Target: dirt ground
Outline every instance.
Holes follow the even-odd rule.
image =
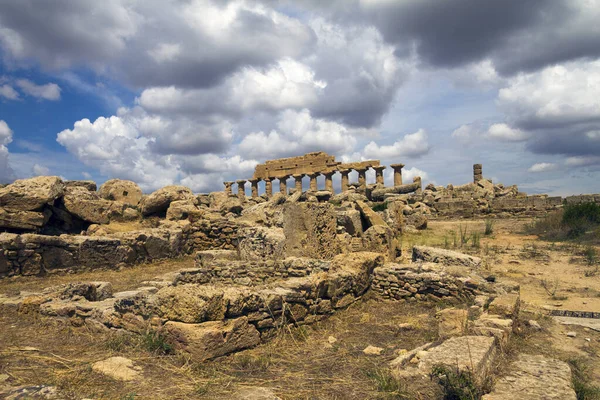
[[[181,355],[161,355],[150,351],[141,338],[114,333],[100,334],[64,325],[57,321],[3,312],[0,316],[0,388],[4,383],[12,386],[45,384],[58,387],[67,399],[228,399],[235,392],[244,387],[268,387],[283,399],[425,399],[409,391],[411,382],[393,382],[387,371],[387,364],[400,352],[437,339],[435,313],[443,304],[411,304],[378,300],[368,297],[320,323],[283,330],[269,343],[226,357],[202,363],[195,363]],[[587,272],[593,269],[580,254],[580,247],[572,244],[550,244],[520,233],[528,220],[496,220],[492,235],[484,236],[485,220],[430,221],[428,230],[403,235],[403,256],[409,258],[412,244],[425,244],[454,248],[455,237],[457,250],[479,255],[485,259],[483,275],[494,275],[499,282],[511,281],[520,283],[523,303],[522,327],[511,342],[506,358],[497,366],[498,372],[507,368],[508,362],[520,352],[543,354],[575,363],[587,371],[588,381],[600,382],[600,332],[577,326],[563,326],[552,321],[544,307],[583,311],[600,311],[600,276]],[[0,294],[14,294],[20,291],[31,291],[66,282],[100,280],[112,282],[116,290],[130,289],[160,274],[192,266],[193,260],[189,258],[142,265],[117,271],[107,270],[40,278],[30,277],[13,278],[0,281]],[[128,357],[142,368],[142,379],[128,383],[114,381],[92,371],[92,363],[116,355]],[[479,246],[473,245],[472,240],[460,246],[460,229],[480,234]],[[369,345],[384,348],[379,356],[364,355],[363,350]],[[528,319],[536,319],[545,329],[537,332],[525,326]],[[566,336],[566,332],[575,332],[575,337]]]

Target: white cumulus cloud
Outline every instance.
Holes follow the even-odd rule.
[[[541,162],[543,163],[537,163],[531,166],[528,170],[528,172],[532,172],[536,173],[552,171],[556,170],[558,167],[558,165],[554,163]]]
[[[528,133],[519,129],[513,128],[508,125],[504,123],[498,123],[490,126],[487,133],[491,138],[503,141],[516,142],[523,141],[527,140],[530,136]]]
[[[427,132],[423,129],[419,129],[417,132],[403,136],[403,138],[395,142],[391,145],[379,145],[372,140],[365,148],[363,152],[364,156],[368,158],[383,159],[389,160],[401,157],[420,157],[430,152],[431,146],[429,145]]]
[[[61,89],[58,85],[54,83],[50,83],[42,85],[38,85],[31,81],[26,79],[20,79],[16,81],[17,86],[25,93],[33,97],[34,97],[46,100],[56,101],[60,99],[61,93]]]

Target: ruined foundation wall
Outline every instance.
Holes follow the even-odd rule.
[[[456,277],[446,273],[434,270],[422,269],[419,264],[397,264],[389,263],[374,270],[372,290],[383,298],[395,300],[410,300],[414,301],[427,300],[465,301],[473,298],[484,290],[484,283],[465,277]]]

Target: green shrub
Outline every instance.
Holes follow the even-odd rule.
[[[485,228],[484,235],[488,236],[492,234],[494,231],[494,227],[495,221],[491,219],[486,219],[485,222]]]
[[[378,203],[373,205],[372,208],[373,211],[378,212],[386,210],[388,207],[388,203],[386,202],[382,203]]]
[[[472,373],[469,371],[461,370],[458,368],[451,368],[447,366],[439,364],[432,367],[430,378],[438,383],[442,388],[444,395],[443,400],[473,400],[480,399],[483,393],[481,389],[475,383]]]
[[[600,400],[600,386],[595,385],[591,374],[589,370],[588,361],[584,359],[572,359],[568,361],[572,371],[572,380],[574,389],[578,400]]]
[[[150,330],[142,334],[141,341],[142,345],[144,349],[152,353],[160,355],[165,355],[174,353],[174,346],[170,342],[167,336],[164,332],[152,330]]]
[[[555,240],[578,239],[585,235],[591,230],[594,237],[594,232],[600,228],[600,205],[595,203],[581,203],[579,204],[566,204],[563,209],[526,225],[525,232],[529,234],[536,234],[547,240]]]
[[[399,399],[407,399],[411,398],[403,384],[399,380],[392,376],[389,370],[385,368],[378,368],[371,370],[367,371],[366,376],[374,383],[376,387],[378,392],[381,392],[395,395],[394,398]]]

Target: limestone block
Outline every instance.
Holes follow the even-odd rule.
[[[520,308],[520,297],[518,293],[511,293],[499,296],[493,299],[488,308],[488,314],[494,314],[514,319],[516,319],[518,316]]]
[[[93,371],[110,377],[116,380],[127,381],[132,381],[139,377],[140,373],[138,369],[135,368],[132,360],[118,356],[101,361],[96,362],[92,366]]]
[[[249,324],[247,317],[241,317],[236,319],[224,321],[212,321],[199,324],[191,324],[169,321],[164,326],[166,330],[176,343],[176,348],[180,351],[186,352],[196,361],[202,361],[221,356],[255,346],[260,343],[260,334],[253,325]]]
[[[98,191],[99,196],[107,200],[118,201],[131,206],[137,206],[142,198],[142,190],[135,182],[127,180],[116,179],[112,179],[105,182]]]
[[[478,257],[468,255],[454,251],[443,249],[426,246],[413,246],[412,262],[420,260],[428,262],[440,263],[446,265],[453,265],[464,266],[472,268],[477,268],[481,266],[482,260]]]
[[[360,236],[363,231],[360,211],[352,209],[348,210],[336,210],[337,225],[343,227],[345,231],[349,234],[353,236]]]
[[[105,224],[109,223],[111,218],[121,216],[126,206],[122,203],[101,199],[99,195],[95,192],[91,192],[85,188],[80,186],[70,187],[65,189],[63,200],[64,207],[70,214],[74,215],[84,221],[96,224]]]
[[[83,187],[90,191],[94,192],[97,191],[97,185],[94,181],[90,180],[67,180],[69,181],[64,181],[65,188],[70,187]]]
[[[197,207],[194,203],[187,200],[180,200],[171,202],[167,211],[166,218],[169,220],[185,220],[187,219],[193,222],[201,218],[204,212]]]
[[[19,211],[33,211],[38,210],[46,204],[52,204],[55,200],[63,195],[64,188],[64,184],[60,178],[55,176],[41,176],[33,178],[20,180],[16,180],[15,182],[0,189],[0,206],[6,210]]]
[[[171,202],[179,200],[187,200],[193,203],[197,202],[197,199],[189,188],[177,185],[170,185],[172,186],[167,186],[160,189],[143,198],[140,203],[141,209],[144,216],[166,212]]]
[[[249,228],[244,228],[239,231],[239,238],[238,247],[240,254],[240,259],[249,261],[254,260],[281,259],[285,257],[285,236],[282,228],[251,227]]]
[[[178,321],[189,323],[196,323],[211,320],[223,320],[227,307],[227,302],[224,300],[223,291],[207,285],[200,285],[186,284],[177,286],[168,286],[161,289],[157,292],[154,301],[156,309],[160,316],[169,320]]]
[[[363,217],[366,220],[369,227],[377,225],[386,226],[387,225],[381,216],[375,212],[372,208],[362,201],[356,201],[355,203],[357,208],[360,212]]]
[[[477,382],[483,382],[491,367],[496,355],[495,339],[491,337],[479,336],[462,336],[448,339],[439,345],[417,353],[407,362],[403,364],[395,364],[396,366],[392,373],[404,378],[429,376],[433,366],[438,365],[442,365],[452,368],[457,368],[462,371],[470,371]]]
[[[50,212],[20,211],[10,211],[0,208],[0,228],[16,229],[21,230],[36,230],[44,226],[50,217]]]
[[[241,389],[232,396],[231,400],[281,400],[281,398],[275,395],[273,391],[270,389],[262,387],[249,387]]]
[[[531,400],[575,400],[577,397],[572,385],[572,377],[570,367],[564,362],[539,355],[520,354],[515,362],[510,364],[508,374],[497,381],[492,392],[483,396],[481,400],[513,400],[517,398]]]
[[[195,261],[195,265],[198,267],[211,267],[214,262],[227,260],[231,261],[238,260],[238,252],[234,250],[204,250],[196,252]]]
[[[438,320],[438,336],[441,338],[447,338],[453,336],[461,336],[465,334],[467,330],[468,318],[468,311],[463,309],[447,308],[437,312],[436,317]]]

